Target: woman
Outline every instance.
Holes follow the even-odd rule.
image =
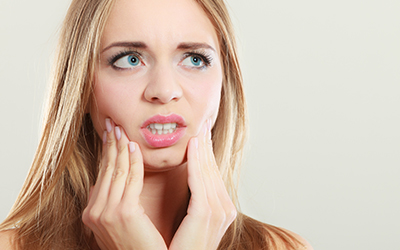
[[[1,225],[0,244],[8,249],[297,249],[307,248],[307,243],[297,235],[282,229],[256,221],[237,212],[235,206],[237,202],[234,175],[239,164],[245,138],[246,118],[242,81],[231,24],[223,1],[207,0],[142,1],[138,0],[74,0],[71,5],[64,23],[59,45],[57,62],[44,130],[30,173],[10,214]]]

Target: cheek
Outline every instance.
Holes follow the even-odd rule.
[[[218,113],[221,97],[222,83],[223,79],[222,74],[222,68],[219,66],[215,72],[214,76],[212,77],[212,81],[210,78],[210,83],[205,91],[207,92],[207,88],[208,90],[208,99],[206,103],[208,107],[211,116],[212,116],[213,120],[215,120]]]
[[[197,87],[194,90],[192,94],[193,98],[196,102],[193,112],[198,112],[197,114],[201,120],[205,120],[210,118],[214,121],[218,113],[221,96],[222,78],[221,74],[216,74],[206,77],[196,84]]]
[[[132,117],[128,112],[135,112],[137,104],[133,101],[138,99],[131,95],[132,91],[128,89],[126,85],[115,83],[104,82],[98,81],[94,88],[93,99],[90,112],[92,117],[93,122],[97,132],[101,135],[105,128],[105,119],[110,118],[117,124],[122,124],[126,118]]]

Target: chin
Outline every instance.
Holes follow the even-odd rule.
[[[160,149],[153,149],[146,152],[142,152],[143,154],[143,158],[145,171],[154,172],[159,172],[168,171],[174,169],[179,166],[183,164],[187,161],[186,156],[186,148],[183,150],[176,150],[176,149],[172,151],[171,148],[162,148]]]

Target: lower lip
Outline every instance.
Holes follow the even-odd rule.
[[[175,144],[182,138],[185,133],[186,127],[177,127],[174,132],[169,134],[162,134],[160,135],[156,133],[157,134],[152,134],[149,129],[145,128],[142,128],[142,133],[147,143],[151,146],[157,148],[169,147]]]

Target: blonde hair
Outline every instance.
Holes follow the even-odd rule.
[[[94,185],[97,175],[101,145],[100,139],[94,129],[91,119],[85,110],[91,100],[93,75],[99,54],[100,39],[105,25],[113,6],[114,0],[73,0],[69,9],[61,30],[51,91],[41,139],[34,160],[22,189],[9,215],[0,226],[0,230],[16,228],[15,246],[24,249],[90,249],[90,243],[93,239],[93,235],[84,225],[81,219],[82,213],[87,204],[89,188]],[[239,66],[233,29],[226,7],[223,0],[195,0],[203,9],[209,17],[218,35],[222,53],[224,73],[219,114],[212,131],[215,157],[228,191],[237,205],[237,196],[235,176],[240,164],[246,136],[247,118],[241,72]],[[219,249],[295,249],[297,242],[294,237],[280,229],[240,214],[222,239]]]

